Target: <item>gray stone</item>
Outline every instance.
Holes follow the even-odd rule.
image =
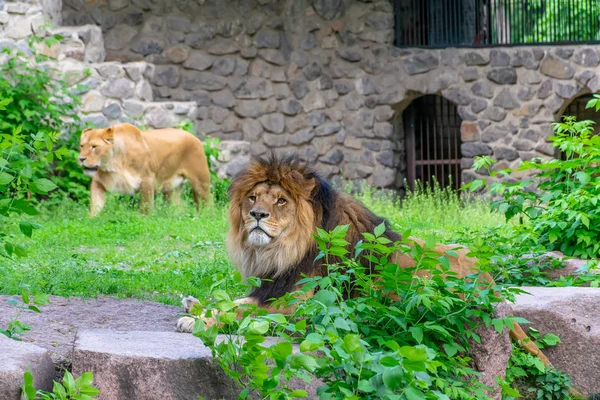
[[[113,81],[108,81],[103,84],[100,89],[101,93],[107,97],[116,98],[127,98],[133,96],[135,89],[135,84],[131,81],[125,78],[121,78]]]
[[[325,123],[326,118],[326,114],[323,112],[317,111],[315,111],[308,114],[308,124],[313,127],[321,125]]]
[[[357,92],[361,94],[362,95],[368,95],[377,93],[377,90],[373,81],[369,76],[365,76],[360,78],[356,80],[355,85]]]
[[[364,104],[364,100],[362,96],[356,92],[354,91],[349,94],[345,96],[344,97],[344,104],[346,109],[348,110],[355,111],[359,109]]]
[[[258,98],[265,99],[273,96],[273,90],[271,82],[261,78],[253,77],[244,78],[239,86],[233,90],[233,94],[236,98],[245,99],[254,99]]]
[[[374,126],[373,132],[376,138],[385,139],[391,139],[393,136],[393,126],[391,123],[387,122],[382,122],[380,123],[376,123]]]
[[[523,151],[529,151],[533,150],[535,144],[528,140],[518,139],[513,142],[513,145],[516,150]]]
[[[305,35],[301,43],[301,48],[304,50],[311,50],[315,48],[317,46],[317,42],[315,36],[311,33],[307,33],[309,34]]]
[[[577,86],[573,84],[566,83],[562,83],[558,82],[556,86],[556,94],[561,97],[565,99],[570,99],[574,97],[575,97],[579,90]]]
[[[162,39],[148,36],[142,36],[135,40],[131,47],[131,50],[144,56],[152,54],[160,54],[165,48],[166,42]]]
[[[518,92],[517,96],[520,100],[525,101],[531,100],[534,96],[535,92],[532,88],[528,87],[521,87]]]
[[[185,68],[192,69],[200,71],[203,71],[211,67],[213,63],[213,57],[202,52],[197,51],[193,51],[184,63],[183,65]]]
[[[483,52],[478,52],[473,51],[466,53],[464,56],[464,61],[467,66],[483,66],[489,64],[490,60],[489,61],[489,56],[487,53]]]
[[[477,117],[469,111],[467,107],[463,106],[459,106],[457,109],[459,116],[460,117],[462,121],[476,121]]]
[[[552,347],[548,347],[543,350],[556,368],[568,374],[572,380],[573,386],[588,397],[600,392],[600,383],[595,372],[600,368],[599,338],[595,316],[598,315],[599,309],[600,290],[596,288],[576,287],[521,287],[526,293],[517,295],[514,303],[509,305],[511,315],[527,319],[531,323],[531,327],[537,329],[541,337],[549,333],[557,334],[561,340],[559,345]],[[574,362],[574,360],[586,360],[586,362]]]
[[[487,77],[490,81],[501,85],[510,84],[517,84],[517,74],[515,69],[511,67],[506,67],[504,68],[500,68],[494,69],[488,72]]]
[[[122,114],[122,110],[118,103],[112,103],[103,109],[102,111],[105,116],[110,119],[115,119],[119,118]]]
[[[537,97],[541,99],[546,99],[551,93],[553,88],[552,79],[548,79],[542,83],[538,89],[537,93]]]
[[[102,114],[90,114],[82,117],[81,120],[83,124],[88,124],[88,126],[96,128],[103,128],[108,127],[109,123],[106,117]]]
[[[180,81],[179,68],[175,66],[171,65],[158,65],[156,69],[152,83],[158,86],[166,86],[172,88],[177,87]]]
[[[350,92],[354,89],[354,85],[351,83],[347,81],[342,80],[338,80],[334,82],[334,88],[337,92],[340,95],[344,95]]]
[[[293,51],[290,57],[292,63],[296,64],[298,67],[303,68],[307,63],[308,65],[308,57],[304,51],[300,50],[297,50]]]
[[[278,134],[283,133],[285,126],[285,120],[283,114],[277,113],[271,113],[273,114],[264,115],[259,118],[260,123],[261,123],[265,130]]]
[[[222,370],[212,359],[211,351],[200,343],[196,337],[172,332],[126,332],[103,330],[85,330],[79,332],[73,355],[73,372],[76,377],[86,371],[94,371],[94,382],[102,393],[103,398],[124,399],[132,397],[131,393],[140,398],[151,398],[172,399],[202,396],[206,398],[235,398],[235,390],[232,383]],[[196,379],[180,373],[183,369]],[[123,381],[124,374],[129,377],[125,385]]]
[[[457,105],[469,105],[471,101],[471,97],[461,88],[454,88],[445,90],[441,93],[445,98],[451,101]]]
[[[507,110],[511,110],[520,107],[520,103],[516,97],[509,88],[503,88],[494,100],[494,106],[501,107]]]
[[[226,87],[227,83],[226,79],[218,75],[214,74],[210,72],[206,72],[184,71],[182,74],[182,87],[187,90],[194,90],[201,89],[211,91],[215,91],[220,90]]]
[[[518,136],[521,138],[529,140],[533,142],[537,142],[539,140],[540,136],[539,132],[535,130],[531,129],[527,129],[521,131]]]
[[[574,51],[573,49],[563,47],[559,47],[555,50],[555,54],[559,57],[566,60],[570,58],[573,55]]]
[[[376,187],[388,187],[392,186],[395,182],[396,178],[396,170],[394,169],[380,166],[376,166],[373,172],[372,176],[373,180],[372,184]]]
[[[539,144],[538,144],[535,149],[536,151],[549,156],[556,156],[556,150],[552,145],[551,143],[544,142]]]
[[[208,92],[201,90],[195,90],[197,91],[193,91],[191,95],[190,100],[196,102],[199,107],[208,106],[211,104],[211,97]]]
[[[510,57],[506,52],[499,50],[492,50],[490,53],[490,65],[493,67],[506,67],[510,65]]]
[[[357,62],[361,60],[362,58],[361,54],[361,50],[357,47],[343,47],[337,49],[336,52],[337,55],[344,60],[351,62]]]
[[[439,65],[439,59],[430,53],[423,53],[407,58],[403,60],[403,64],[406,71],[409,75],[414,75],[424,73],[436,69]]]
[[[487,107],[487,101],[486,101],[482,99],[474,99],[471,103],[471,111],[477,114],[478,113],[486,109]]]
[[[289,143],[294,145],[298,145],[311,142],[315,135],[313,130],[309,128],[307,128],[299,131],[289,137]]]
[[[321,90],[328,90],[333,88],[333,80],[328,75],[324,75],[320,77],[318,84],[318,89]]]
[[[511,135],[511,133],[509,129],[503,126],[496,125],[492,125],[487,128],[483,131],[481,139],[484,143],[488,143],[493,142]]]
[[[344,0],[312,0],[312,6],[317,14],[323,18],[327,20],[333,20],[340,17],[344,14],[345,9]]]
[[[236,67],[236,60],[229,58],[220,58],[213,62],[211,70],[214,73],[221,76],[227,76],[231,75],[234,71]]]
[[[133,39],[137,34],[137,30],[129,25],[122,24],[118,24],[107,32],[104,38],[104,42],[106,49],[119,50],[125,48]]]
[[[526,65],[528,61],[532,59],[533,55],[529,50],[525,50],[517,49],[518,50],[514,50],[514,54],[512,58],[511,65],[511,66],[516,67],[521,67]]]
[[[191,22],[188,17],[184,16],[175,15],[171,14],[166,17],[166,22],[169,29],[174,31],[187,33],[191,31]]]
[[[210,46],[208,49],[209,54],[218,55],[218,56],[231,54],[238,53],[240,50],[239,45],[235,42],[231,40],[217,39],[210,41]]]
[[[248,141],[252,143],[257,141],[261,138],[263,133],[263,129],[262,125],[259,121],[252,119],[248,119],[243,122],[242,128],[244,135],[244,140]]]
[[[516,160],[519,156],[518,152],[511,148],[498,146],[494,148],[494,155],[496,159],[500,160],[504,160],[511,161]]]
[[[276,49],[280,47],[280,33],[272,29],[265,27],[263,27],[256,33],[254,43],[257,48],[267,48]]]
[[[558,111],[562,107],[565,102],[564,99],[563,99],[556,95],[554,95],[544,101],[544,107],[550,111],[552,113],[554,113]]]
[[[577,82],[583,85],[587,84],[588,81],[595,77],[596,77],[596,73],[593,71],[587,70],[585,71],[584,71],[576,77]]]
[[[144,107],[143,103],[140,102],[136,100],[125,100],[123,103],[123,108],[127,114],[128,115],[135,118],[139,117],[143,115]]]
[[[329,164],[336,165],[340,164],[343,160],[344,158],[344,154],[342,150],[338,148],[333,148],[335,149],[332,149],[324,155],[319,158],[319,161]]]
[[[282,101],[280,101],[279,106],[279,110],[283,113],[290,116],[297,115],[302,109],[302,104],[298,101],[297,100],[292,98],[293,99],[286,99]]]
[[[320,77],[322,72],[320,66],[316,62],[312,62],[307,65],[303,68],[303,72],[305,76],[308,81],[312,81]]]
[[[540,71],[545,75],[553,78],[560,79],[570,79],[574,77],[575,73],[575,68],[567,62],[558,58],[551,56],[547,56],[543,61],[541,65]]]
[[[282,66],[286,64],[287,61],[284,55],[281,51],[274,49],[263,49],[258,52],[258,56],[269,62],[273,64]]]
[[[486,98],[490,99],[494,97],[494,89],[489,83],[485,82],[476,82],[471,88],[471,92],[477,96]]]
[[[465,68],[461,70],[461,75],[464,81],[466,82],[470,82],[478,80],[480,77],[479,72],[477,68]]]
[[[294,80],[290,82],[290,87],[292,92],[296,98],[296,99],[300,100],[304,98],[309,91],[308,83],[304,80]]]
[[[273,134],[265,133],[263,136],[263,141],[267,147],[282,147],[287,145],[288,143],[288,136],[286,135]]]
[[[489,145],[482,143],[474,142],[461,143],[461,153],[463,157],[471,157],[487,155],[492,155],[493,153],[492,149]]]
[[[312,91],[307,94],[302,100],[303,109],[306,113],[310,112],[314,110],[323,109],[327,106],[326,100],[322,92],[316,91]]]
[[[2,350],[0,366],[0,393],[3,399],[12,400],[16,400],[21,398],[21,387],[23,384],[23,375],[29,367],[33,376],[36,389],[41,390],[51,390],[53,385],[52,381],[55,373],[51,357],[47,350],[32,344],[21,341],[10,339],[4,335],[0,335],[0,347]]]
[[[585,67],[597,67],[600,63],[600,58],[597,51],[592,48],[586,48],[581,50],[576,53],[573,59],[574,62]]]
[[[331,135],[340,131],[342,127],[341,123],[335,122],[330,122],[322,125],[315,129],[315,132],[316,136],[326,136]]]
[[[211,97],[214,104],[220,107],[227,108],[232,108],[235,104],[235,99],[233,95],[230,90],[227,88],[221,91],[213,93]]]
[[[389,167],[395,167],[395,155],[394,151],[390,150],[385,150],[380,153],[377,157],[377,161],[382,165]]]
[[[261,102],[258,100],[239,100],[234,108],[234,110],[238,116],[246,118],[255,118],[265,113],[262,111]]]

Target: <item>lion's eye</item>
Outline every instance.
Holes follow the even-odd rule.
[[[256,196],[249,196],[249,199],[253,204],[256,200]]]
[[[279,198],[277,201],[278,206],[279,205],[283,205],[287,203],[287,200],[283,198]]]
[[[97,148],[97,146],[93,145],[91,147],[92,150]]]

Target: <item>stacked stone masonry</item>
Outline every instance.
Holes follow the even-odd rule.
[[[95,88],[86,94],[94,117],[107,122],[142,115],[148,125],[165,125],[184,117],[195,120],[197,133],[235,142],[231,148],[246,150],[234,153],[260,155],[271,149],[278,153],[296,152],[330,178],[342,177],[386,188],[399,188],[407,175],[401,113],[415,98],[427,94],[441,95],[455,104],[462,120],[462,180],[469,181],[478,175],[472,168],[474,156],[489,155],[499,161],[497,168],[511,167],[523,160],[556,155],[547,140],[551,133],[550,123],[556,121],[573,98],[600,89],[599,71],[600,57],[597,46],[552,46],[430,50],[394,48],[394,9],[391,0],[88,0],[63,0],[62,13],[57,16],[55,4],[53,20],[66,26],[87,27],[84,34],[77,33],[86,51],[76,51],[78,59],[97,64],[105,53],[106,61],[124,63],[96,71],[96,79],[129,97],[116,99]],[[3,35],[14,41],[27,32],[15,32],[16,5],[7,2],[0,14]],[[130,105],[151,98],[171,105],[172,117],[164,118],[166,105],[149,118],[155,108]],[[143,84],[130,78],[124,66],[144,62],[152,72],[143,73]],[[185,114],[177,102],[194,103]],[[102,50],[87,50],[96,43],[103,38]],[[106,99],[101,108],[95,101],[99,95]],[[101,28],[102,36],[92,27]],[[17,18],[33,18],[27,14]]]

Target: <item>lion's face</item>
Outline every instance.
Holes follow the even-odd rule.
[[[84,131],[81,136],[80,143],[79,163],[84,169],[85,174],[92,177],[98,169],[111,157],[114,144],[114,136],[112,128],[107,128],[105,129],[89,129]]]
[[[251,190],[243,201],[242,208],[242,217],[244,224],[244,228],[247,234],[247,244],[251,246],[259,247],[267,245],[274,241],[278,240],[294,227],[296,218],[297,206],[296,202],[290,194],[279,185],[273,184],[262,183],[257,185]]]

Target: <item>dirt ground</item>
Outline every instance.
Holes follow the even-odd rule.
[[[132,331],[175,331],[178,314],[182,312],[182,308],[144,301],[128,300],[117,299],[103,296],[95,299],[67,298],[51,296],[49,305],[41,307],[41,314],[30,311],[23,312],[19,318],[20,321],[29,325],[32,329],[22,335],[23,341],[33,343],[49,350],[52,358],[58,368],[70,366],[70,358],[78,330],[83,329],[110,329]],[[12,317],[16,315],[17,311],[14,307],[8,304],[10,297],[20,301],[20,297],[0,296],[0,327],[5,328]]]

